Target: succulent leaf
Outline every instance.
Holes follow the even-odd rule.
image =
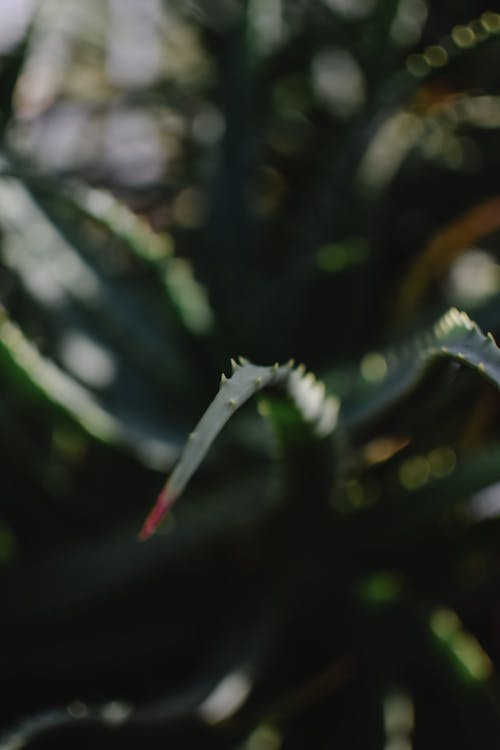
[[[267,387],[277,387],[283,390],[293,403],[305,422],[311,424],[317,437],[325,437],[332,432],[336,424],[339,402],[333,397],[325,397],[325,390],[323,384],[317,381],[311,373],[304,374],[303,366],[293,370],[293,361],[281,366],[277,364],[268,367],[255,365],[240,357],[241,364],[231,359],[232,375],[229,379],[222,375],[219,391],[190,436],[178,463],[162,490],[140,533],[140,538],[144,540],[150,537],[157,528],[160,522],[186,487],[188,482],[203,460],[214,440],[235,411],[253,395]]]
[[[415,339],[411,344],[396,352],[373,355],[373,363],[368,361],[368,367],[361,366],[361,374],[349,396],[343,403],[340,418],[347,428],[355,428],[380,415],[418,387],[432,367],[443,361],[450,360],[472,369],[494,385],[500,388],[500,352],[491,333],[486,336],[466,313],[453,308],[438,320],[431,330]]]

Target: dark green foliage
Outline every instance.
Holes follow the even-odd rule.
[[[333,747],[369,749],[498,748],[500,744],[499,540],[500,406],[499,138],[500,16],[485,4],[459,3],[262,0],[178,3],[81,3],[38,2],[25,32],[0,55],[0,295],[0,433],[2,480],[0,515],[0,663],[4,686],[0,724],[0,748],[174,748],[178,750],[296,750]],[[146,516],[167,473],[168,479],[152,512]],[[138,42],[149,22],[148,42]]]

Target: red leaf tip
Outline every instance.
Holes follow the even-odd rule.
[[[158,497],[155,504],[146,519],[139,533],[139,540],[144,541],[150,538],[156,531],[161,521],[168,512],[175,500],[175,496],[170,493],[167,485],[162,491]]]

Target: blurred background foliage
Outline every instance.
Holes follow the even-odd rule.
[[[333,746],[392,750],[500,747],[500,553],[500,401],[496,388],[454,363],[437,369],[375,418],[356,418],[391,363],[386,348],[410,339],[455,304],[487,330],[500,335],[500,16],[490,3],[453,0],[111,0],[0,0],[0,429],[2,484],[0,515],[1,749],[116,747],[270,750]],[[319,374],[345,406],[346,432],[328,453],[300,442],[284,458],[279,438],[250,406],[231,422],[160,535],[143,545],[136,540],[141,521],[194,424],[217,389],[220,373],[237,353],[263,363],[294,357]],[[283,403],[281,419],[294,423]]]

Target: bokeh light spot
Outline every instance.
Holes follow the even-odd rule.
[[[388,366],[386,358],[381,353],[375,352],[370,352],[365,355],[361,361],[360,367],[363,378],[370,383],[379,383],[386,377],[388,370]]]
[[[436,45],[432,45],[425,50],[424,57],[426,61],[432,68],[436,68],[444,66],[448,60],[448,55],[446,51],[442,46]]]

